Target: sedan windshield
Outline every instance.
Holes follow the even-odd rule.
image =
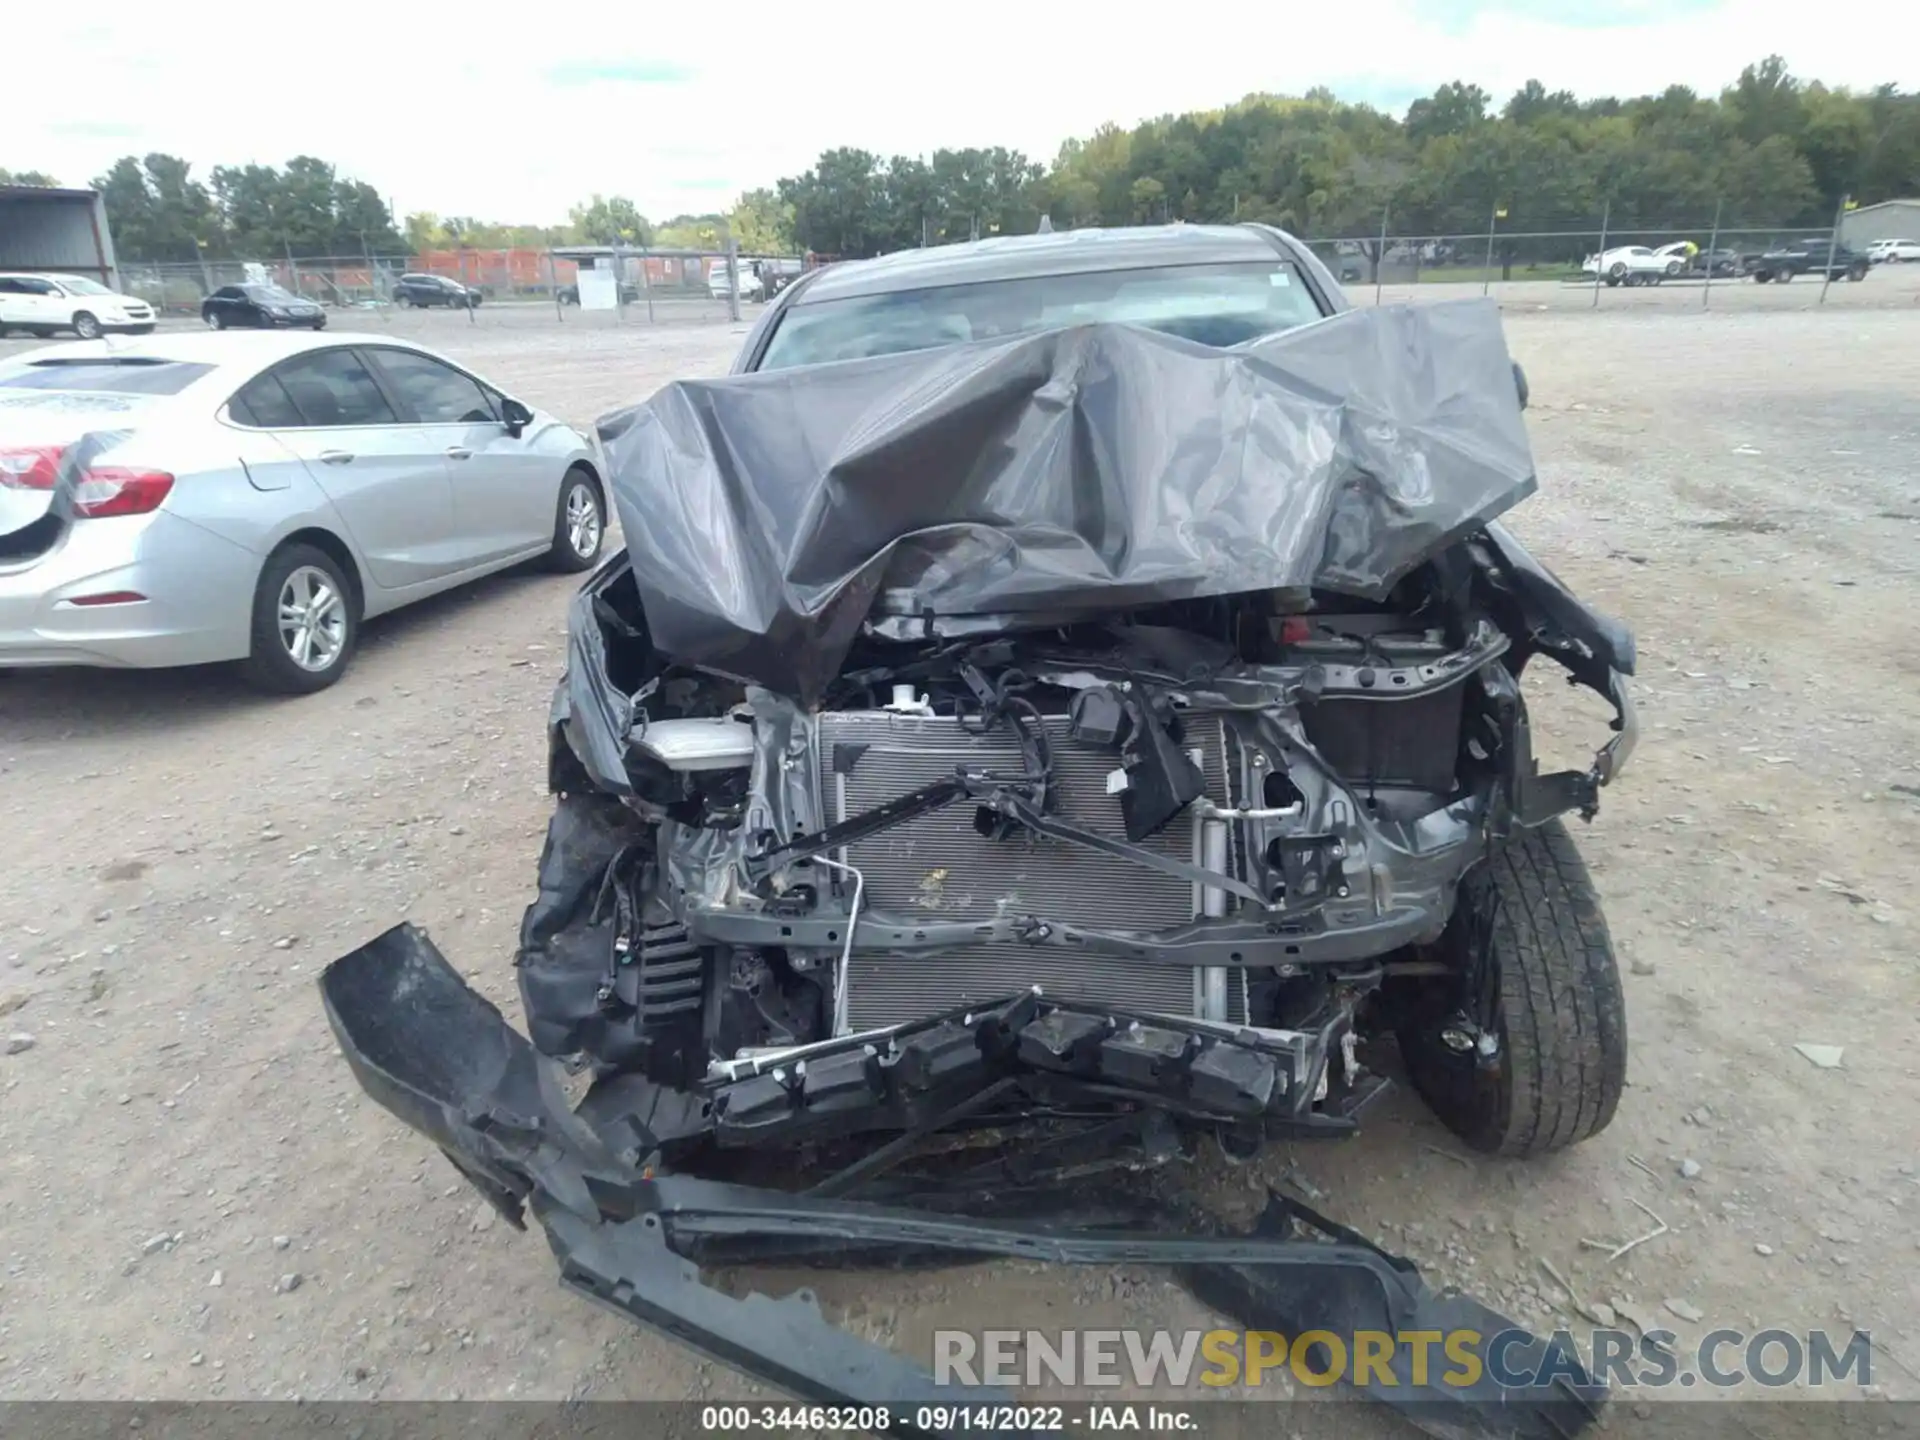
[[[301,303],[295,295],[276,285],[248,286],[244,291],[248,297],[258,303],[276,305],[284,305]]]
[[[1292,265],[1266,262],[1166,267],[1028,277],[798,304],[783,317],[758,368],[762,370],[902,352],[1092,323],[1135,324],[1222,349],[1320,319],[1320,310]]]

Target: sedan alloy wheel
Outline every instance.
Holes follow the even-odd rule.
[[[294,569],[283,583],[278,601],[278,635],[292,663],[313,674],[324,673],[339,662],[345,645],[348,621],[347,603],[330,576],[314,566],[302,566]]]
[[[570,487],[566,502],[566,517],[567,537],[576,554],[587,561],[598,555],[602,530],[602,521],[598,500],[590,484],[584,481],[575,481]]]

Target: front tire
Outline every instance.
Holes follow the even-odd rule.
[[[563,481],[557,502],[553,540],[546,559],[547,568],[563,573],[577,573],[589,569],[598,559],[605,539],[606,521],[606,503],[597,482],[585,469],[576,466],[568,471]]]
[[[74,315],[71,328],[81,340],[92,340],[100,338],[103,332],[100,321],[90,312],[81,311]]]
[[[258,688],[276,694],[307,694],[329,687],[345,672],[357,643],[359,619],[356,593],[336,560],[313,546],[295,544],[274,552],[261,572],[253,603],[250,653],[243,666],[247,679]]]
[[[204,311],[203,316],[203,322],[211,329],[218,331],[224,330],[226,326],[223,314],[213,311]]]
[[[1442,1122],[1475,1151],[1517,1157],[1547,1154],[1596,1135],[1611,1122],[1624,1086],[1628,1045],[1624,1005],[1616,956],[1589,872],[1560,820],[1517,834],[1463,884],[1460,906],[1440,943],[1451,962],[1489,967],[1493,1054],[1481,1059],[1463,1039],[1445,1006],[1426,1005],[1406,1014],[1399,1025],[1399,1042],[1411,1081]],[[1492,914],[1484,947],[1473,944],[1472,898],[1491,890]]]

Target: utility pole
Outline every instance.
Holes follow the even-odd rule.
[[[1483,297],[1489,293],[1490,275],[1494,249],[1496,222],[1506,213],[1504,208],[1497,203],[1491,208],[1485,262],[1483,269]]]
[[[1599,297],[1602,273],[1605,267],[1604,258],[1606,251],[1606,240],[1610,215],[1610,198],[1603,208],[1603,217],[1598,250],[1595,257],[1596,264],[1591,308],[1597,308]]]
[[[1713,276],[1714,258],[1717,247],[1717,239],[1722,211],[1723,201],[1716,201],[1716,208],[1707,255],[1705,284],[1703,290],[1703,309],[1708,307]]]
[[[1390,208],[1390,202],[1383,206],[1382,220],[1377,250],[1374,259],[1376,298],[1376,309],[1382,302],[1383,270],[1388,231]]]
[[[1819,303],[1824,304],[1827,292],[1832,282],[1833,263],[1838,244],[1839,230],[1850,202],[1850,197],[1843,194],[1836,212],[1834,224],[1830,237]]]

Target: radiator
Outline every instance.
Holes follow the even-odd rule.
[[[864,874],[864,904],[907,916],[952,922],[1032,914],[1077,925],[1153,931],[1185,923],[1201,910],[1197,888],[1188,882],[1067,843],[1023,832],[1002,841],[985,838],[974,829],[974,806],[962,802],[850,847],[845,859]],[[889,957],[853,956],[847,1013],[853,1031],[907,1022],[948,1007],[999,999],[1039,984],[1047,993],[1180,1017],[1202,1014],[1206,971],[1075,952],[1058,946],[1003,943]],[[839,821],[947,775],[961,762],[1016,773],[1023,767],[1017,743],[1004,731],[970,735],[954,719],[843,711],[821,717],[819,752],[821,794],[828,814]],[[1115,753],[1070,741],[1064,716],[1046,721],[1053,754],[1057,814],[1090,829],[1125,838],[1119,800],[1106,791],[1106,777],[1119,763]],[[1226,803],[1224,736],[1217,719],[1188,726],[1185,745],[1200,750],[1208,795]],[[1189,862],[1199,856],[1198,820],[1185,811],[1146,846]],[[1225,989],[1225,1011],[1210,1017],[1238,1023],[1246,1018],[1244,971],[1215,974],[1215,996]]]

